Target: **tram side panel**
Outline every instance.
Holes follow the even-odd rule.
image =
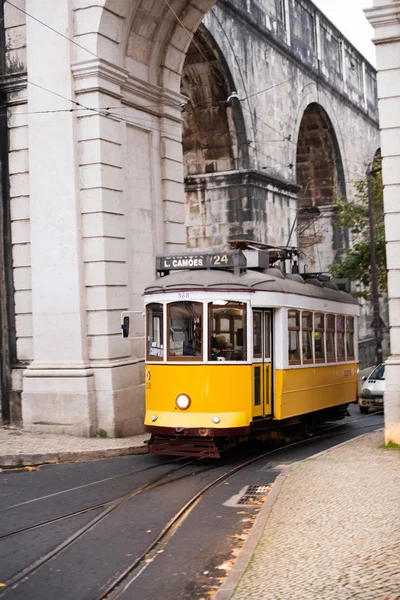
[[[354,402],[357,397],[357,363],[347,363],[341,365],[301,368],[295,368],[276,371],[276,408],[275,417],[279,420],[328,408]]]

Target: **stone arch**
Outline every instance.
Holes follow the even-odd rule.
[[[346,183],[338,141],[331,121],[327,113],[319,103],[312,102],[305,109],[300,122],[297,139],[296,162],[296,171],[297,183],[300,187],[298,195],[298,235],[299,245],[305,256],[304,263],[310,271],[326,271],[329,265],[337,260],[337,255],[341,248],[348,246],[348,240],[347,233],[342,229],[335,226],[335,199],[337,195],[346,197]]]
[[[188,100],[183,115],[183,148],[185,175],[226,171],[242,168],[248,168],[248,154],[247,137],[243,115],[239,100],[226,101],[235,88],[232,77],[222,53],[205,27],[200,26],[188,50],[182,73],[181,92]]]
[[[292,146],[291,162],[296,165],[297,146],[302,120],[305,112],[310,105],[315,104],[319,105],[326,116],[326,118],[331,125],[331,128],[334,135],[338,151],[340,157],[346,157],[345,144],[345,138],[343,134],[341,122],[337,117],[329,97],[324,91],[320,89],[316,83],[312,82],[307,85],[300,96],[300,101],[295,111],[296,117],[293,127],[293,134],[292,138],[295,143]],[[350,178],[350,174],[347,163],[342,161],[344,180],[349,182]]]
[[[239,216],[243,200],[239,195],[250,196],[248,188],[241,179],[249,168],[249,156],[245,123],[240,102],[236,98],[228,99],[236,86],[224,57],[214,38],[204,26],[200,26],[188,50],[182,72],[181,93],[188,100],[183,115],[183,158],[185,175],[186,219],[187,243],[190,248],[221,246],[225,244],[228,238],[235,233],[242,216]],[[245,220],[250,221],[254,217],[250,206]]]
[[[131,0],[98,0],[90,6],[81,10],[77,2],[75,12],[76,35],[80,38],[81,43],[100,58],[119,66],[124,66],[125,56],[130,54],[139,67],[136,71],[142,74],[144,80],[165,88],[179,90],[181,72],[187,49],[191,43],[191,39],[208,10],[215,4],[214,0]],[[88,59],[87,54],[79,54],[84,61]]]

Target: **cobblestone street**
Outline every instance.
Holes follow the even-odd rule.
[[[304,462],[290,472],[273,507],[257,548],[233,595],[233,600],[355,600],[397,600],[400,596],[400,571],[399,567],[400,547],[400,453],[380,448],[384,433],[380,431],[363,437]]]

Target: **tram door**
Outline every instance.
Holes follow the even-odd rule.
[[[272,311],[268,310],[254,309],[253,312],[253,367],[254,387],[253,410],[253,417],[260,417],[272,415],[272,363],[271,358],[272,354],[271,343],[272,336],[271,331]]]

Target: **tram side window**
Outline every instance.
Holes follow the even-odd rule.
[[[253,352],[254,358],[261,358],[262,354],[262,313],[259,311],[253,311]]]
[[[246,344],[246,304],[239,302],[216,301],[209,304],[209,355],[208,359],[212,361],[243,361],[247,359]]]
[[[341,315],[336,315],[336,332],[337,340],[336,338],[337,348],[337,361],[345,361],[345,318]]]
[[[325,339],[324,341],[325,333],[325,325],[324,314],[320,313],[315,313],[314,318],[314,342],[315,362],[325,362]]]
[[[164,354],[163,325],[163,306],[160,304],[151,304],[147,306],[147,332],[146,336],[147,342],[147,360],[161,360]]]
[[[303,363],[309,363],[313,362],[312,334],[312,312],[302,312],[302,353]]]
[[[355,359],[354,344],[354,317],[346,317],[346,352],[347,360]]]
[[[179,360],[183,358],[186,360],[201,360],[202,356],[202,304],[196,302],[187,301],[173,303],[168,306],[168,330],[169,334],[168,343],[168,360]]]
[[[289,341],[288,352],[289,364],[300,364],[300,346],[299,342],[300,322],[300,316],[299,311],[289,310],[288,315],[288,343]]]
[[[327,362],[334,362],[335,360],[335,315],[326,315],[326,346]]]

